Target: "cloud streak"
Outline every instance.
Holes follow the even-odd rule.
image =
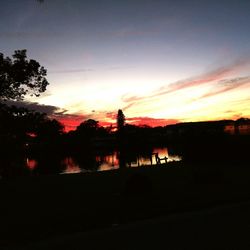
[[[250,60],[248,59],[241,59],[229,65],[215,69],[195,77],[176,82],[166,85],[163,86],[155,90],[151,95],[143,96],[132,96],[124,95],[121,100],[127,103],[132,103],[143,100],[161,96],[164,95],[173,93],[187,88],[199,86],[218,81],[222,80],[227,77],[231,76],[232,74],[240,72],[243,69],[250,64]],[[233,89],[233,87],[227,87],[226,89],[230,90],[230,88]]]
[[[250,76],[246,76],[248,77],[239,77],[231,79],[223,80],[218,84],[222,86],[216,86],[217,88],[201,96],[199,99],[202,99],[210,97],[227,92],[240,87],[242,86],[250,83]]]
[[[85,69],[84,68],[80,69],[70,69],[54,70],[48,71],[49,74],[60,74],[75,73],[90,72],[94,71],[94,70],[89,68]]]

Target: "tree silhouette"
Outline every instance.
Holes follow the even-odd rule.
[[[81,128],[89,130],[87,129],[93,129],[95,130],[99,127],[98,122],[98,121],[91,119],[89,119],[85,121],[80,124],[77,128],[77,129],[81,129]]]
[[[122,110],[120,109],[118,110],[117,119],[117,130],[120,131],[122,130],[125,124],[125,115],[124,115]]]
[[[96,121],[92,119],[89,119],[83,122],[78,126],[76,130],[78,134],[79,133],[81,136],[88,137],[93,137],[96,133],[96,132],[99,127],[98,121]]]
[[[1,119],[0,129],[1,133],[7,135],[15,135],[15,137],[22,137],[26,134],[35,132],[37,124],[38,124],[43,120],[45,119],[45,114],[42,114],[28,110],[24,108],[18,108],[14,106],[8,106],[4,104],[0,103],[0,121]]]
[[[61,135],[63,133],[64,127],[61,123],[54,119],[52,120],[44,118],[41,122],[37,124],[37,127],[35,133],[36,133],[38,138],[40,139],[51,140],[55,139]]]
[[[47,72],[38,62],[32,59],[28,61],[26,54],[26,50],[16,50],[13,55],[13,59],[6,57],[0,52],[0,100],[22,100],[26,94],[38,96],[45,91],[47,86],[49,83],[45,77]]]

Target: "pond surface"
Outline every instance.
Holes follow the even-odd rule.
[[[81,157],[80,160],[72,156],[66,157],[60,160],[60,174],[80,173],[98,171],[103,171],[117,169],[121,167],[121,154],[117,151],[113,151],[113,152],[100,155],[94,155],[92,161],[85,161]],[[182,159],[181,156],[170,154],[167,146],[162,148],[155,148],[149,153],[144,153],[136,155],[131,156],[124,159],[124,167],[139,167],[145,165],[153,165],[157,164],[157,158],[159,163],[166,163],[174,161],[179,161]],[[32,172],[35,171],[38,165],[38,161],[31,158],[27,158],[26,163],[27,168]]]

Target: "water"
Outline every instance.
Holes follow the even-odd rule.
[[[104,171],[118,169],[120,166],[120,162],[121,156],[118,151],[112,151],[114,152],[94,156],[94,160],[90,162],[83,159],[77,159],[72,156],[65,157],[65,158],[60,160],[61,170],[58,171],[62,174],[79,173],[89,172]],[[164,147],[165,148],[154,148],[151,153],[143,153],[135,155],[125,158],[125,167],[139,167],[145,165],[153,165],[157,164],[157,155],[161,163],[166,163],[174,161],[179,161],[182,159],[181,156],[170,154],[168,148]],[[36,170],[38,163],[35,159],[27,158],[26,163],[27,168],[32,172]]]

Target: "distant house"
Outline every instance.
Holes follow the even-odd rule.
[[[225,125],[227,125],[229,121],[223,121],[225,120],[221,121],[216,121],[198,122],[194,122],[180,123],[175,125],[171,125],[167,126],[167,130],[169,135],[186,136],[184,135],[195,136],[201,136],[206,135],[204,136],[223,134]]]
[[[239,134],[244,135],[250,135],[250,124],[242,124],[244,125],[240,125],[239,128]]]
[[[225,133],[233,135],[250,135],[250,119],[241,118],[236,121],[233,121],[225,125],[224,130]]]
[[[250,119],[246,119],[242,118],[240,119],[235,122],[236,132],[240,135],[250,135]]]
[[[213,121],[199,122],[193,122],[181,123],[173,125],[169,125],[165,127],[165,133],[168,137],[185,136],[187,135],[192,136],[212,136],[225,134],[236,135],[250,135],[250,119],[240,118],[242,119],[236,120],[238,121],[228,120]]]
[[[232,135],[236,134],[235,131],[235,122],[233,121],[231,122],[229,122],[229,123],[225,125],[224,130],[225,133],[228,134]]]

